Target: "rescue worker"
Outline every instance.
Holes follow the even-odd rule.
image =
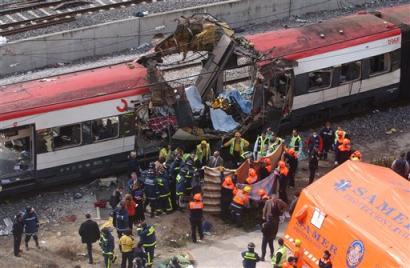
[[[350,160],[355,161],[361,161],[362,155],[360,151],[357,150],[353,152],[350,157]]]
[[[315,175],[318,169],[319,155],[315,148],[314,150],[310,152],[308,156],[309,157],[308,161],[309,175],[309,183],[307,184],[311,184],[314,181]]]
[[[302,243],[300,239],[295,239],[295,249],[294,254],[293,254],[296,259],[296,267],[298,268],[302,268],[304,264],[303,259],[304,250],[303,249],[301,245],[301,243]]]
[[[278,178],[279,184],[279,198],[285,202],[286,203],[288,203],[287,190],[288,183],[289,179],[288,177],[289,171],[288,167],[287,167],[285,162],[281,160],[281,161],[278,162],[279,180]]]
[[[161,171],[159,175],[156,179],[156,183],[158,186],[159,196],[159,200],[160,206],[162,211],[169,213],[173,210],[172,205],[170,189],[169,184],[165,171]]]
[[[253,152],[254,159],[257,160],[261,158],[262,157],[266,156],[267,152],[267,149],[269,145],[269,139],[266,135],[266,132],[262,132],[261,135],[258,136],[255,142]]]
[[[180,172],[183,165],[182,155],[179,153],[175,153],[175,157],[174,161],[170,164],[169,171],[170,181],[170,185],[171,197],[173,208],[177,209],[177,205],[176,201],[177,199],[176,192],[176,183],[177,185],[176,179]]]
[[[20,247],[22,238],[22,236],[24,229],[23,213],[19,212],[15,217],[12,228],[13,238],[14,257],[21,257],[20,253],[21,253]]]
[[[128,225],[129,229],[133,230],[133,226],[136,220],[136,211],[137,205],[133,198],[131,194],[127,194],[125,197],[125,206],[127,210],[128,216]]]
[[[184,206],[183,201],[183,197],[185,190],[186,181],[186,177],[188,173],[188,168],[185,166],[184,166],[179,173],[176,178],[176,207],[181,210],[182,210]]]
[[[40,248],[37,235],[38,231],[39,223],[37,215],[33,207],[29,206],[27,206],[23,218],[24,225],[25,239],[25,246],[27,251],[29,250],[28,245],[29,240],[30,240],[32,236],[34,240],[37,248]]]
[[[284,245],[284,240],[281,238],[279,238],[278,241],[279,247],[272,258],[272,262],[273,268],[282,268],[283,264],[287,259],[287,251]]]
[[[243,189],[237,189],[234,191],[234,195],[233,200],[230,207],[231,209],[231,215],[234,223],[238,224],[236,225],[241,225],[243,215],[245,207],[249,207],[249,203],[250,199],[249,194],[251,190],[252,189],[250,185],[246,185]]]
[[[332,263],[330,259],[331,255],[329,251],[327,250],[325,250],[323,256],[319,261],[319,268],[332,268]]]
[[[193,160],[189,159],[185,162],[185,165],[187,169],[187,171],[185,175],[185,190],[184,194],[188,196],[191,196],[192,192],[192,181],[194,173]]]
[[[322,154],[323,148],[323,140],[321,136],[316,133],[318,132],[314,131],[307,141],[308,153],[309,153],[315,149],[318,153],[320,155]]]
[[[275,229],[275,225],[273,221],[273,216],[269,214],[267,221],[261,224],[262,229],[261,227],[262,235],[263,233],[261,252],[262,250],[261,261],[265,261],[266,249],[267,245],[269,245],[270,253],[270,258],[272,258],[274,253],[274,247],[273,243],[276,236]]]
[[[338,146],[342,144],[344,139],[348,137],[346,137],[346,132],[339,126],[338,125],[336,132],[335,130],[335,134],[334,147],[335,151],[337,150]]]
[[[277,148],[282,144],[283,144],[284,140],[276,135],[272,130],[269,140],[269,145],[267,155],[274,153]]]
[[[295,129],[293,129],[292,134],[291,141],[290,139],[289,145],[288,147],[293,149],[298,157],[300,157],[303,147],[302,139],[298,133],[299,132]]]
[[[345,161],[349,160],[350,156],[352,153],[352,151],[350,141],[349,139],[345,138],[342,144],[337,147],[335,158],[335,165],[340,165],[344,163]]]
[[[85,216],[86,217],[86,221],[82,223],[79,229],[79,234],[81,237],[82,243],[85,243],[87,248],[87,252],[89,260],[89,264],[93,264],[92,248],[92,244],[99,240],[100,238],[100,231],[98,225],[95,221],[91,220],[91,215],[87,213]]]
[[[248,141],[242,138],[240,132],[236,132],[233,138],[232,138],[227,142],[224,145],[224,147],[229,147],[229,153],[231,156],[233,160],[236,167],[239,166],[240,163],[243,159],[243,155],[246,149],[249,145]]]
[[[210,145],[206,140],[202,140],[201,143],[196,146],[196,150],[195,157],[194,161],[201,167],[206,165],[208,163],[211,153]]]
[[[132,235],[132,230],[128,229],[128,230],[124,232],[124,233],[119,240],[119,244],[120,252],[122,253],[122,257],[121,268],[132,268],[134,256],[133,255],[133,249],[135,246],[135,241]],[[128,262],[128,267],[127,265]]]
[[[160,149],[158,158],[162,158],[166,161],[169,157],[171,153],[172,149],[170,144],[166,146],[165,146]]]
[[[403,152],[402,151],[399,158],[393,161],[391,168],[394,171],[401,176],[407,179],[409,174],[410,168],[410,163],[407,162],[406,158],[406,154]]]
[[[290,187],[295,187],[295,177],[298,166],[298,157],[294,149],[290,148],[285,151],[284,158],[289,167],[289,172],[288,176],[289,180],[288,182]]]
[[[141,225],[142,226],[136,230],[138,230],[138,234],[140,237],[140,242],[142,242],[143,247],[147,255],[147,266],[148,268],[152,267],[153,263],[154,253],[156,244],[156,240],[155,227],[151,225],[147,225],[144,221]]]
[[[144,206],[146,207],[150,204],[150,217],[153,218],[155,214],[155,212],[159,211],[159,193],[155,177],[154,167],[154,163],[151,162],[149,165],[149,168],[147,176],[144,181],[144,190],[146,198]]]
[[[198,230],[199,236],[199,241],[202,241],[204,237],[202,226],[203,216],[203,211],[204,205],[202,201],[202,197],[200,193],[196,193],[193,197],[193,201],[189,202],[190,218],[191,230],[191,234],[192,240],[195,244],[197,241],[196,230]]]
[[[229,208],[233,198],[233,193],[235,188],[235,184],[233,182],[232,177],[229,175],[224,178],[224,179],[221,186],[221,203],[220,201],[221,207],[221,213],[222,219],[227,220],[229,217]]]
[[[261,179],[261,180],[269,176],[272,170],[271,162],[269,158],[261,158],[259,162],[259,167],[257,177]]]
[[[128,157],[128,174],[132,174],[130,173],[135,172],[139,177],[140,173],[140,167],[139,163],[137,159],[137,153],[134,151],[132,151]]]
[[[332,146],[334,142],[335,136],[334,130],[331,127],[331,126],[330,122],[326,122],[325,126],[321,129],[320,134],[321,137],[323,141],[323,159],[327,161],[328,153],[331,149],[332,151]]]
[[[296,259],[294,257],[290,256],[289,258],[288,256],[288,260],[282,264],[282,268],[296,268]]]
[[[224,166],[224,161],[222,157],[220,156],[220,152],[218,151],[214,151],[213,155],[211,156],[209,161],[208,163],[208,167],[212,168]]]
[[[111,268],[112,263],[114,262],[116,257],[114,255],[114,239],[108,227],[104,227],[101,231],[101,235],[100,237],[99,244],[102,250],[102,254],[103,254],[105,268]]]
[[[125,231],[129,229],[129,224],[128,211],[125,204],[126,204],[125,201],[120,201],[120,206],[113,211],[113,226],[116,227],[118,238],[120,238]]]
[[[248,177],[246,179],[246,183],[249,184],[253,184],[257,182],[258,181],[258,177],[256,173],[256,170],[252,168],[249,168],[248,173]]]
[[[271,141],[275,134],[272,130],[272,128],[270,127],[266,129],[266,136],[269,140],[269,142]]]
[[[255,251],[255,244],[252,242],[251,241],[248,245],[248,250],[241,253],[243,260],[243,268],[254,268],[256,267],[256,263],[260,261],[260,257],[259,256]]]

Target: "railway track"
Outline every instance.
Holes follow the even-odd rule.
[[[6,36],[39,28],[47,27],[51,25],[59,24],[74,21],[77,17],[85,14],[90,15],[94,13],[120,8],[125,8],[139,4],[149,2],[157,2],[157,0],[144,1],[142,0],[110,0],[74,1],[59,0],[51,2],[38,2],[30,4],[21,5],[0,11],[0,36]]]

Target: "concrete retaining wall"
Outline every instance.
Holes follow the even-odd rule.
[[[176,25],[175,18],[182,16],[189,16],[195,13],[209,13],[227,22],[234,28],[267,22],[293,15],[301,15],[311,11],[328,10],[340,8],[339,1],[333,0],[232,0],[230,1],[163,13],[158,13],[141,18],[134,18],[75,29],[76,30],[60,32],[8,43],[0,48],[0,76],[49,66],[61,62],[68,62],[94,56],[102,56],[136,47],[145,42],[149,42],[154,34],[172,32]],[[355,3],[362,3],[366,0],[351,0]]]

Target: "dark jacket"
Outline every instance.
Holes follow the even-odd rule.
[[[155,177],[151,175],[150,175],[146,177],[144,181],[144,191],[147,199],[150,200],[154,200],[158,198],[159,194],[159,192],[158,185],[157,185]]]
[[[170,188],[168,179],[164,176],[161,176],[157,177],[156,181],[160,197],[162,197],[166,196],[170,194]]]
[[[130,158],[128,162],[128,173],[131,174],[132,172],[136,172],[136,173],[139,177],[140,173],[140,167],[139,163],[137,159]]]
[[[275,223],[272,221],[267,221],[262,224],[262,226],[261,230],[263,234],[263,236],[269,239],[275,238],[276,234],[275,233],[276,228],[277,230]]]
[[[26,212],[23,217],[24,225],[24,229],[26,234],[30,234],[37,233],[38,231],[38,224],[39,224],[37,215],[35,212],[31,213],[26,211]]]
[[[128,212],[126,208],[116,208],[113,213],[113,225],[116,227],[117,231],[123,232],[129,229],[128,220]]]
[[[103,252],[103,254],[112,253],[113,253],[114,249],[114,239],[111,233],[108,232],[107,234],[102,233],[100,239],[99,243],[101,248]]]
[[[147,255],[144,250],[143,248],[135,247],[133,251],[134,257],[134,258],[138,258],[141,259],[141,260],[144,266],[146,264],[147,256]]]
[[[308,165],[310,170],[314,170],[318,169],[318,160],[319,162],[318,157],[319,157],[317,152],[316,150],[312,150],[314,151],[310,152],[309,156],[309,160]]]
[[[116,190],[114,190],[114,191],[110,198],[110,202],[109,202],[111,207],[114,209],[118,204],[121,200],[121,192]]]
[[[285,153],[284,155],[285,161],[289,166],[289,170],[291,173],[295,173],[298,166],[298,160],[297,158],[293,156],[288,153]]]
[[[20,221],[16,218],[13,223],[12,230],[13,235],[19,237],[17,236],[22,236],[23,231],[24,227],[24,222],[22,221]]]
[[[319,268],[332,268],[332,262],[329,260],[327,260],[327,261],[321,258],[319,261]]]
[[[155,227],[150,225],[148,225],[143,229],[138,229],[138,234],[140,237],[140,242],[142,242],[144,247],[150,246],[154,246],[156,244],[156,240]]]
[[[256,267],[256,263],[260,261],[260,258],[256,252],[246,251],[245,251],[241,253],[243,260],[243,267],[246,268],[254,268]]]
[[[94,221],[90,219],[89,219],[84,222],[81,225],[79,229],[79,234],[81,237],[82,243],[93,243],[97,241],[100,237],[100,231],[97,223]]]
[[[325,148],[329,149],[334,142],[334,132],[332,128],[330,128],[324,127],[320,132],[320,136],[322,137],[324,145]]]

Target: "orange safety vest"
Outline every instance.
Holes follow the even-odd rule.
[[[225,179],[223,182],[222,187],[228,189],[233,190],[235,186],[232,182]]]
[[[200,202],[191,201],[189,204],[189,209],[202,209],[204,208],[204,204],[203,203],[199,201]]]
[[[287,176],[289,171],[290,170],[286,167],[282,167],[284,168],[280,168],[279,172],[280,170],[280,174]]]
[[[294,266],[288,262],[287,261],[282,264],[282,268],[294,268]]]
[[[246,183],[248,184],[252,184],[256,182],[258,178],[256,177],[258,176],[252,176],[254,177],[250,176],[246,178]]]
[[[302,268],[303,264],[304,264],[303,259],[303,252],[302,248],[300,248],[296,247],[294,254],[294,257],[298,258],[297,259],[296,267],[298,268]]]
[[[237,204],[242,206],[246,205],[249,201],[249,195],[244,193],[242,190],[238,190],[238,191],[234,197],[233,200],[233,202]]]
[[[339,145],[338,147],[338,150],[342,152],[347,151],[348,151],[352,148],[351,147],[350,145],[346,146],[342,144],[343,145]]]

